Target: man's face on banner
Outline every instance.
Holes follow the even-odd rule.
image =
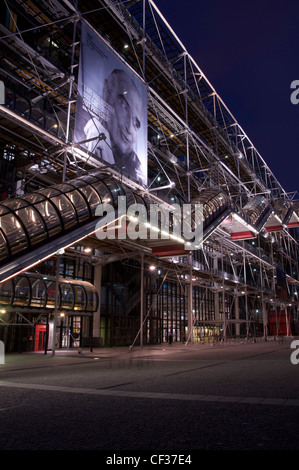
[[[142,102],[139,93],[130,80],[121,80],[118,84],[118,86],[113,106],[114,107],[114,111],[109,120],[109,131],[112,144],[118,147],[119,151],[123,154],[129,154],[134,150],[134,146],[136,142],[138,133],[140,129],[142,117]]]

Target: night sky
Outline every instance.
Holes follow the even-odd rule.
[[[299,0],[244,0],[155,0],[156,5],[200,68],[237,120],[286,192],[297,192],[294,199],[299,199],[299,104],[295,105],[291,103],[291,83],[295,80],[299,80]]]

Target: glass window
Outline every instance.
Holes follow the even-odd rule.
[[[47,298],[46,287],[42,280],[41,279],[37,279],[31,278],[31,299],[30,306],[35,307],[45,307]]]
[[[113,199],[111,193],[107,187],[102,181],[99,180],[94,182],[93,183],[92,185],[100,196],[102,201],[102,203],[113,204]]]
[[[11,280],[9,280],[1,284],[0,285],[0,300],[1,304],[11,304],[13,296],[14,288],[13,281]]]
[[[37,193],[33,193],[29,194],[23,195],[21,199],[29,203],[30,204],[34,204],[43,200],[45,200],[45,196],[41,194]]]
[[[76,214],[75,210],[71,203],[65,195],[61,194],[59,196],[55,196],[51,198],[51,201],[55,206],[58,210],[63,220],[64,229],[66,229],[76,225],[77,221]]]
[[[80,193],[78,190],[74,190],[67,193],[66,194],[66,195],[74,206],[75,208],[80,222],[85,220],[89,218],[89,213],[87,204],[84,198]]]
[[[16,198],[12,199],[8,199],[4,202],[5,206],[14,211],[18,209],[27,205],[28,203],[25,201],[19,198]]]
[[[92,186],[88,185],[85,186],[80,188],[80,191],[85,197],[89,206],[91,213],[92,216],[94,216],[96,208],[100,203],[101,205],[101,199],[97,192],[94,190]]]
[[[47,282],[46,280],[47,296],[47,303],[46,307],[50,308],[54,308],[55,307],[56,287],[56,281],[54,280],[48,280]],[[60,303],[60,290],[58,290],[58,307]]]
[[[49,187],[51,188],[46,188],[38,191],[38,193],[47,197],[48,198],[50,198],[61,194],[61,193],[57,188]]]
[[[86,306],[86,310],[91,311],[95,311],[97,308],[98,300],[98,296],[96,291],[90,287],[85,287],[85,288],[87,300]]]
[[[16,211],[16,215],[21,219],[30,238],[31,244],[35,244],[46,238],[47,235],[45,227],[39,214],[32,206],[28,206]]]
[[[86,295],[84,290],[82,286],[76,285],[74,286],[75,296],[75,300],[74,309],[77,310],[83,310],[85,309],[86,301]]]
[[[53,235],[61,230],[62,226],[61,225],[60,219],[57,211],[51,202],[46,199],[43,201],[35,204],[35,206],[34,206],[39,213],[43,219],[46,225],[49,235]]]
[[[74,259],[71,259],[68,258],[64,259],[64,272],[62,273],[63,277],[67,277],[74,278],[75,276],[75,269],[76,263]]]
[[[0,225],[8,241],[10,248],[12,254],[13,254],[23,249],[28,246],[27,242],[26,235],[19,221],[12,213],[10,213],[1,216]]]
[[[5,258],[8,254],[7,244],[5,239],[3,235],[1,229],[0,231],[0,259]],[[0,227],[1,225],[1,216],[0,218]]]
[[[72,309],[74,305],[74,293],[71,285],[66,283],[62,283],[60,284],[61,296],[61,303],[60,307],[66,309]]]
[[[15,292],[14,299],[13,303],[14,305],[25,306],[29,305],[30,301],[30,286],[29,281],[27,277],[21,276],[21,277],[17,279],[15,286]]]
[[[111,202],[112,203],[116,205],[118,202],[118,196],[124,196],[125,194],[124,190],[123,190],[122,186],[119,186],[116,181],[106,180],[105,181],[105,185],[109,188],[113,199]]]
[[[0,216],[10,212],[9,210],[5,205],[1,204],[0,205]]]

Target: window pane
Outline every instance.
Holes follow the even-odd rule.
[[[94,215],[96,208],[100,203],[101,205],[101,200],[97,192],[89,185],[84,186],[86,187],[82,187],[81,186],[80,191],[85,197],[89,205],[91,212],[92,216]]]
[[[41,279],[31,279],[31,291],[32,289],[31,301],[30,306],[37,307],[44,307],[46,303],[46,289],[45,285],[42,281]]]
[[[0,259],[5,258],[8,254],[7,244],[5,239],[0,229]],[[0,218],[0,225],[1,223],[1,216]]]
[[[48,296],[47,301],[47,305],[45,305],[49,308],[51,308],[55,307],[55,301],[56,285],[56,281],[48,280],[50,281],[46,281],[47,295]],[[58,291],[58,305],[59,307],[60,297],[60,291]]]
[[[84,287],[79,286],[75,285],[77,286],[74,286],[75,296],[75,302],[74,309],[77,310],[81,310],[85,309],[85,305],[86,299],[85,292],[83,288]]]
[[[61,224],[60,219],[58,215],[58,213],[52,204],[46,199],[42,202],[38,203],[34,206],[42,217],[46,225],[46,226],[50,236],[56,233],[61,230]]]
[[[1,284],[0,285],[0,302],[3,304],[11,304],[14,288],[12,280],[9,280]]]
[[[67,197],[70,199],[71,203],[75,206],[79,220],[80,222],[89,218],[89,213],[87,205],[83,196],[76,190],[66,193]]]
[[[64,228],[66,229],[70,227],[75,225],[77,222],[75,210],[71,203],[70,202],[65,196],[61,194],[60,196],[54,197],[51,198],[51,203],[52,201],[57,209],[58,209],[61,216],[63,220]]]
[[[113,200],[112,196],[110,192],[106,186],[102,181],[97,181],[92,184],[92,185],[96,190],[100,196],[102,200],[102,204],[103,203],[113,204]]]
[[[29,282],[28,278],[24,277],[20,277],[16,282],[15,288],[14,305],[25,306],[29,305],[30,299],[30,289]]]
[[[40,216],[36,210],[32,206],[28,206],[16,211],[16,215],[21,219],[29,235],[31,244],[37,243],[46,238],[46,232]]]
[[[1,216],[0,225],[6,237],[7,237],[11,252],[13,254],[27,247],[27,242],[25,233],[19,222],[16,217],[12,214],[8,214]]]
[[[98,299],[96,291],[91,288],[87,287],[85,287],[86,294],[87,298],[86,310],[89,311],[95,311],[97,307]]]
[[[62,283],[60,284],[61,296],[61,308],[70,309],[74,308],[73,307],[74,301],[74,293],[71,285],[70,284]]]

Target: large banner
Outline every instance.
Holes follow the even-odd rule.
[[[78,93],[76,111],[74,138],[75,143],[81,142],[82,147],[98,156],[111,165],[115,165],[119,172],[147,185],[147,91],[144,83],[104,44],[105,43],[82,22],[82,30],[78,84]]]

